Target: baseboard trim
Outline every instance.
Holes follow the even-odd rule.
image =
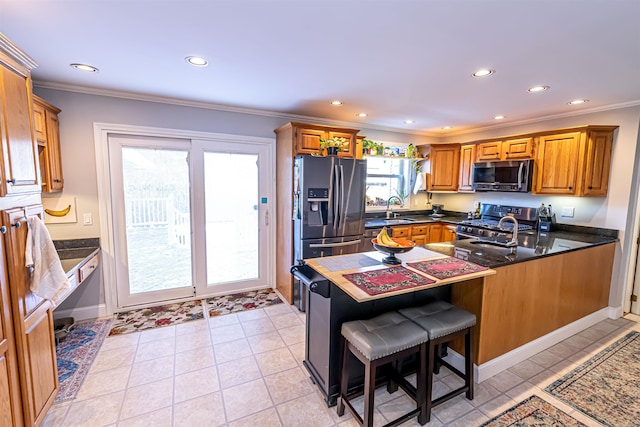
[[[54,310],[54,318],[69,317],[73,317],[77,321],[97,318],[102,317],[110,316],[111,314],[107,312],[106,305],[104,304],[100,304],[98,305],[79,307],[71,309],[61,310]]]
[[[609,316],[607,316],[611,319],[617,319],[623,316],[624,314],[623,306],[619,306],[617,307],[609,307]]]
[[[560,342],[578,333],[599,322],[608,318],[618,318],[616,317],[611,317],[612,311],[616,312],[617,308],[606,307],[554,331],[513,350],[478,366],[474,364],[474,371],[475,381],[479,383],[498,374],[503,371]],[[448,355],[445,359],[451,364],[458,369],[464,371],[464,357],[449,348]]]

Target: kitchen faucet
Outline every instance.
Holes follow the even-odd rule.
[[[504,221],[508,220],[513,222],[514,223],[511,241],[507,242],[506,245],[508,247],[513,247],[518,245],[518,228],[519,226],[517,220],[512,216],[508,215],[504,216],[500,219],[498,224],[498,228],[502,228]]]
[[[387,201],[386,219],[390,219],[392,214],[391,205],[390,203],[392,199],[397,199],[397,200],[402,206],[403,201],[397,196],[391,196]]]

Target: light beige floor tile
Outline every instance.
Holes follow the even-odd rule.
[[[486,403],[478,408],[482,412],[491,418],[496,416],[518,403],[505,394],[502,394],[496,398]]]
[[[506,370],[486,380],[487,383],[502,392],[504,392],[510,389],[523,382],[523,379],[511,372]]]
[[[176,353],[181,352],[190,351],[197,348],[210,346],[212,345],[209,330],[205,329],[204,331],[198,331],[194,333],[177,335],[176,338]]]
[[[280,329],[287,328],[295,326],[303,326],[302,322],[296,314],[292,313],[289,313],[281,315],[271,317],[271,320],[276,328],[276,329]]]
[[[286,345],[290,345],[305,342],[305,335],[306,331],[305,329],[305,325],[301,324],[295,326],[278,329],[278,332]]]
[[[529,382],[540,388],[543,388],[547,386],[557,379],[558,375],[554,371],[550,370],[545,370],[539,374],[529,379],[528,382]]]
[[[212,393],[220,390],[217,368],[214,366],[198,370],[189,372],[185,374],[176,376],[174,383],[174,402],[180,402],[199,397],[203,395]]]
[[[487,402],[495,398],[501,394],[496,388],[490,385],[485,381],[474,385],[474,399],[470,402],[473,406],[477,407],[482,405]]]
[[[174,427],[184,427],[203,426],[212,427],[226,424],[224,409],[220,392],[214,392],[194,399],[179,403],[174,406]]]
[[[279,404],[292,399],[312,393],[315,386],[310,380],[308,375],[299,367],[271,375],[265,376],[264,380],[274,403]]]
[[[275,331],[275,327],[269,318],[265,317],[260,319],[243,321],[241,324],[246,337],[250,337],[255,335],[267,333]]]
[[[133,364],[128,384],[129,388],[148,383],[171,377],[174,375],[174,356],[172,355]]]
[[[452,398],[452,399],[432,409],[432,417],[435,416],[440,421],[446,424],[464,416],[475,409],[467,399],[463,395]]]
[[[253,310],[248,310],[239,312],[237,313],[238,319],[242,322],[260,319],[268,317],[264,310],[262,309],[251,309]]]
[[[140,344],[163,339],[171,338],[175,337],[176,327],[172,325],[172,326],[159,327],[147,330],[140,332],[140,338],[139,342]]]
[[[82,426],[103,426],[111,424],[117,421],[119,412],[125,392],[122,391],[109,394],[100,397],[86,400],[73,402],[70,406],[64,421],[64,425],[69,427]]]
[[[225,315],[210,317],[208,321],[210,328],[215,328],[227,326],[240,323],[236,313],[231,313]]]
[[[292,344],[288,346],[288,347],[292,353],[299,365],[302,366],[303,362],[305,358],[305,342],[301,342],[301,343]]]
[[[398,395],[398,397],[379,405],[374,398],[374,403],[378,410],[388,422],[390,422],[416,409],[417,405],[409,396],[403,393],[394,393],[394,395]]]
[[[239,323],[234,325],[224,326],[218,327],[211,329],[211,337],[213,344],[219,344],[219,343],[237,340],[246,337],[240,324]]]
[[[528,359],[515,365],[508,369],[511,372],[517,375],[524,380],[527,380],[532,377],[542,372],[545,368]]]
[[[127,346],[115,349],[109,350],[100,349],[90,369],[93,373],[133,364],[133,363],[137,349],[137,345]]]
[[[562,356],[548,350],[545,350],[533,356],[529,360],[544,368],[548,368],[553,365],[562,361]]]
[[[273,404],[265,384],[262,378],[233,387],[222,390],[225,411],[229,422],[260,412],[274,405]],[[301,426],[305,424],[298,424]]]
[[[297,308],[287,303],[280,303],[282,304],[277,304],[265,307],[263,309],[266,314],[271,317],[274,316],[278,316],[284,314],[295,313],[299,312]]]
[[[480,411],[476,409],[448,424],[447,423],[447,427],[460,427],[479,426],[491,418],[487,416]],[[428,424],[429,427],[432,425]]]
[[[198,319],[200,320],[189,321],[175,326],[176,330],[176,336],[191,334],[199,332],[208,331],[209,325],[207,319]]]
[[[53,405],[47,414],[41,426],[44,427],[63,427],[64,419],[70,406],[70,402],[65,402],[61,404]]]
[[[287,347],[283,347],[278,349],[262,353],[256,354],[255,358],[261,371],[263,376],[271,375],[271,374],[294,368],[298,366],[297,362]]]
[[[132,418],[143,414],[155,411],[164,407],[171,406],[173,398],[173,384],[174,380],[173,377],[127,389],[124,402],[122,406],[121,415],[122,419]]]
[[[171,337],[169,338],[160,339],[149,342],[140,343],[133,363],[135,363],[171,355],[175,354],[175,337]]]
[[[137,346],[140,337],[140,333],[131,333],[129,334],[124,334],[120,335],[108,336],[104,341],[101,347],[101,351],[110,350],[123,347],[133,346]]]
[[[224,389],[254,380],[262,376],[258,366],[253,356],[238,359],[218,365],[220,385],[222,389]]]
[[[123,367],[94,373],[89,373],[85,379],[81,387],[76,396],[76,400],[82,400],[89,399],[123,390],[126,388],[131,368],[131,364]]]
[[[310,399],[307,395],[299,398],[277,405],[277,410],[284,427],[297,427],[301,426],[310,427],[327,427],[335,424],[331,416],[325,411],[326,405],[318,399]]]
[[[166,407],[156,411],[141,415],[136,417],[121,421],[118,423],[118,427],[172,427],[172,415],[173,407]]]
[[[196,370],[215,365],[216,362],[212,347],[202,347],[186,352],[175,353],[175,375],[179,375],[191,371]]]
[[[587,338],[582,337],[579,335],[574,335],[561,342],[566,346],[573,350],[573,353],[583,350],[588,346],[592,344],[594,341]],[[570,355],[565,355],[566,357]]]
[[[540,393],[540,389],[533,384],[529,382],[525,382],[505,392],[505,395],[509,396],[512,399],[518,402],[523,400],[534,394]]]
[[[216,359],[218,364],[253,355],[251,348],[247,339],[243,337],[243,339],[216,344],[213,346]]]
[[[272,350],[279,348],[285,347],[285,343],[280,336],[279,333],[274,331],[270,333],[253,336],[248,340],[253,352],[256,354]]]
[[[255,426],[264,427],[281,427],[282,425],[279,418],[275,408],[271,408],[238,420],[233,422],[229,423],[229,427],[257,427]]]

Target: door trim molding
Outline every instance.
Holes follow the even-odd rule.
[[[109,123],[94,122],[94,142],[97,178],[98,206],[103,267],[103,280],[105,300],[105,309],[108,314],[113,314],[117,308],[115,248],[111,196],[111,183],[109,177],[109,152],[108,139],[110,135],[121,135],[199,140],[226,142],[240,144],[259,144],[268,146],[268,168],[267,173],[274,178],[269,180],[269,185],[262,197],[267,197],[270,215],[275,218],[275,138],[269,138],[185,130]],[[268,266],[267,273],[268,282],[275,288],[275,271],[274,267],[275,241],[276,234],[275,222],[271,221],[274,226],[269,227],[269,248],[266,262]]]

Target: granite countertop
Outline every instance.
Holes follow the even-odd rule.
[[[425,223],[445,222],[455,224],[457,224],[467,219],[466,213],[449,212],[445,211],[443,216],[434,217],[427,211],[409,211],[404,213],[396,212],[395,213],[400,215],[396,218],[386,219],[384,215],[378,217],[370,216],[365,219],[365,228],[380,228],[386,226],[397,226],[418,224]]]
[[[73,272],[97,253],[100,251],[99,238],[91,238],[89,239],[76,239],[58,240],[54,241],[54,246],[55,246],[63,268],[66,274],[68,275]]]

